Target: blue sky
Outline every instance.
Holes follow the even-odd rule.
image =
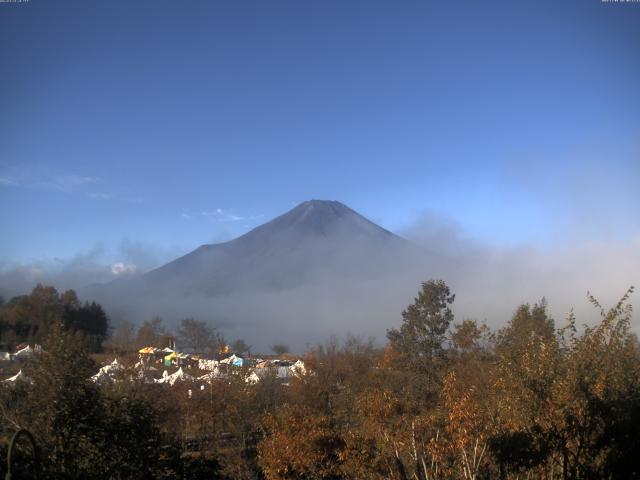
[[[458,224],[469,236],[497,245],[531,244],[545,248],[569,242],[636,241],[640,226],[640,3],[602,3],[598,0],[568,2],[287,1],[35,1],[0,5],[0,202],[2,214],[0,269],[42,262],[52,265],[95,252],[105,263],[136,263],[146,252],[149,265],[188,251],[201,244],[227,240],[311,198],[339,200],[393,231],[408,229],[426,212]]]

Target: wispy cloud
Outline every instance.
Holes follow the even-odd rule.
[[[201,212],[202,216],[210,219],[215,221],[232,222],[241,221],[245,220],[245,217],[237,215],[235,215],[220,208],[218,208],[212,211],[205,211]]]
[[[69,191],[69,192],[84,186],[94,184],[99,182],[99,178],[88,176],[84,176],[72,174],[66,174],[64,175],[59,175],[53,176],[51,180],[56,187],[64,191]]]
[[[100,244],[70,257],[63,258],[59,257],[35,259],[23,264],[0,261],[0,294],[7,299],[11,296],[28,292],[38,283],[50,284],[61,290],[70,288],[77,289],[96,283],[101,283],[146,272],[184,254],[186,249],[177,246],[167,247],[139,241],[133,241],[125,239],[118,245],[108,246]]]
[[[232,213],[221,208],[215,208],[217,209],[203,211],[195,213],[185,212],[181,213],[181,217],[187,220],[198,218],[204,218],[211,221],[218,222],[238,222],[256,220],[263,218],[263,215],[257,215],[243,216]]]
[[[130,199],[104,189],[103,181],[99,177],[75,173],[53,171],[47,168],[34,167],[27,169],[6,169],[0,172],[0,187],[10,187],[37,190],[44,190],[66,194],[84,195],[88,199],[105,201],[119,198],[123,201],[138,202],[138,199]]]
[[[74,193],[83,190],[88,185],[92,185],[98,183],[99,179],[95,177],[85,176],[73,174],[65,174],[61,175],[52,175],[45,178],[36,180],[26,185],[34,188],[38,188],[52,190],[64,193]]]
[[[20,185],[19,184],[16,179],[9,177],[0,177],[0,186],[11,186],[15,187]]]

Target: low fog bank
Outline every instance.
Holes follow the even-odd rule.
[[[605,308],[614,306],[630,285],[640,285],[640,234],[628,241],[615,240],[591,242],[578,239],[569,239],[561,246],[539,247],[528,245],[501,247],[472,238],[462,227],[451,220],[425,213],[419,221],[399,233],[416,244],[427,247],[448,260],[433,270],[434,276],[445,279],[456,296],[454,310],[457,319],[474,318],[496,328],[503,326],[509,319],[517,306],[522,303],[534,303],[545,297],[557,326],[562,326],[571,308],[576,313],[579,324],[592,323],[598,319],[598,311],[587,301],[587,292],[593,294]],[[636,315],[633,321],[634,330],[640,331]],[[637,294],[631,297],[631,304],[638,302]]]
[[[402,309],[411,301],[426,273],[431,255],[407,243],[410,252],[381,248],[360,242],[320,242],[306,241],[292,251],[271,251],[258,257],[244,256],[231,268],[228,259],[205,252],[163,272],[158,271],[139,279],[132,278],[113,283],[105,288],[94,288],[79,292],[84,297],[91,296],[105,306],[115,322],[125,318],[136,322],[158,315],[171,325],[186,317],[193,317],[210,322],[230,339],[242,338],[261,351],[269,351],[269,344],[286,343],[297,351],[303,351],[307,345],[323,342],[333,335],[342,337],[348,334],[364,337],[384,338],[386,330],[397,323]]]
[[[171,295],[127,306],[112,303],[111,313],[116,318],[148,318],[159,314],[168,325],[175,325],[180,318],[193,317],[207,321],[221,332],[230,340],[241,338],[253,346],[255,351],[268,352],[269,346],[278,343],[286,343],[296,352],[304,351],[307,346],[325,342],[332,336],[344,337],[349,334],[366,338],[373,336],[379,340],[384,338],[386,330],[398,322],[402,308],[412,300],[415,293],[409,286],[420,282],[418,278],[397,277],[391,282],[384,282],[379,279],[365,280],[358,284],[337,281],[298,287],[276,292],[247,292],[216,297]]]
[[[124,239],[116,247],[111,249],[101,244],[96,245],[69,258],[46,258],[35,260],[29,263],[18,264],[14,262],[0,262],[0,295],[6,300],[13,296],[29,293],[37,284],[53,285],[60,290],[72,289],[77,290],[92,284],[101,284],[117,279],[139,275],[175,258],[183,252],[177,247],[162,247],[143,242]]]
[[[493,328],[499,328],[507,322],[518,305],[524,302],[535,303],[545,296],[558,327],[563,324],[565,315],[573,308],[580,324],[596,322],[598,313],[586,300],[587,290],[595,295],[605,307],[614,305],[630,285],[638,285],[640,273],[640,236],[630,241],[574,242],[571,247],[499,247],[472,238],[454,222],[431,215],[426,215],[412,226],[398,233],[424,249],[423,254],[417,253],[409,266],[393,270],[383,261],[374,268],[374,257],[362,269],[362,275],[355,275],[350,264],[350,276],[331,274],[335,266],[325,263],[319,274],[283,288],[270,291],[247,290],[211,297],[201,292],[183,293],[167,290],[153,294],[124,295],[128,284],[123,280],[121,289],[90,298],[83,294],[83,287],[88,284],[119,278],[137,279],[141,269],[126,269],[126,265],[144,265],[143,259],[133,255],[121,262],[125,267],[114,271],[113,265],[100,264],[97,253],[81,255],[63,264],[64,268],[51,271],[42,270],[42,266],[26,265],[6,270],[0,274],[0,286],[4,297],[29,291],[37,282],[54,285],[59,289],[73,288],[79,290],[83,299],[94,299],[102,303],[116,326],[124,318],[138,323],[157,315],[171,328],[182,318],[193,317],[210,322],[230,340],[243,338],[258,351],[267,352],[274,343],[286,343],[297,352],[332,337],[351,334],[365,338],[373,336],[382,344],[386,330],[401,324],[401,310],[412,302],[420,287],[420,282],[433,278],[444,278],[456,295],[454,306],[457,322],[467,317],[483,321]],[[368,257],[359,251],[358,262]],[[144,268],[148,269],[153,260],[150,256]],[[633,327],[638,331],[637,318]]]

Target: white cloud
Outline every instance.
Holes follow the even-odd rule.
[[[245,220],[245,217],[235,215],[224,210],[220,208],[217,208],[213,211],[205,211],[201,212],[201,215],[212,220],[217,221],[228,221],[233,222]]]
[[[184,212],[180,214],[181,217],[188,220],[198,217],[203,218],[215,222],[236,222],[257,220],[263,218],[263,215],[242,216],[231,213],[221,208],[217,208],[213,210],[206,210],[195,213]]]
[[[41,182],[36,183],[37,186],[44,188],[48,188],[66,193],[71,193],[80,189],[85,186],[97,183],[100,181],[95,177],[85,176],[73,174],[65,174],[61,175],[54,175]]]
[[[98,177],[73,173],[63,172],[40,166],[33,166],[31,167],[13,167],[3,168],[0,172],[0,186],[8,186],[42,190],[47,190],[70,194],[73,193],[84,193],[91,198],[98,198],[91,196],[91,193],[87,193],[87,189],[91,186],[102,182]],[[98,195],[107,195],[102,193],[98,193]]]
[[[136,265],[132,264],[126,264],[122,262],[115,262],[111,267],[111,272],[115,275],[130,274],[135,273],[137,269]]]

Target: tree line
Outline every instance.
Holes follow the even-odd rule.
[[[167,346],[169,338],[177,338],[182,348],[196,352],[205,353],[217,352],[225,341],[224,337],[206,322],[192,318],[185,318],[180,321],[175,332],[168,329],[160,317],[154,317],[145,321],[138,327],[126,320],[121,321],[117,328],[112,331],[109,319],[102,307],[94,302],[81,302],[73,289],[60,293],[53,287],[39,284],[29,294],[13,297],[7,302],[0,298],[0,349],[12,350],[19,344],[40,344],[45,340],[56,323],[61,322],[65,330],[78,334],[83,338],[83,342],[92,354],[106,349],[118,353],[128,353],[145,346]],[[241,338],[233,343],[240,353],[251,349]]]
[[[468,318],[457,322],[450,310],[456,298],[443,281],[425,281],[413,303],[404,310],[400,327],[388,330],[385,347],[352,337],[311,348],[304,358],[308,373],[292,379],[286,387],[269,375],[255,385],[245,382],[249,370],[237,369],[202,390],[188,384],[171,388],[135,381],[134,369],[125,372],[132,380],[98,388],[87,379],[97,369],[77,339],[80,334],[59,323],[49,331],[44,352],[26,368],[32,381],[13,388],[0,387],[0,414],[3,418],[0,449],[14,429],[26,426],[39,441],[46,471],[74,478],[362,479],[556,479],[571,480],[636,478],[639,474],[640,434],[640,344],[631,329],[630,289],[612,309],[605,309],[590,295],[597,321],[581,327],[572,313],[558,329],[544,301],[518,306],[509,322],[497,331]]]
[[[79,333],[83,338],[85,345],[92,351],[99,351],[108,335],[109,321],[102,307],[94,302],[80,302],[74,290],[70,290],[60,293],[53,287],[39,284],[34,288],[30,294],[13,297],[8,302],[0,301],[0,347],[11,350],[17,345],[23,343],[33,344],[43,342],[50,332],[56,322],[60,321],[67,330]]]

